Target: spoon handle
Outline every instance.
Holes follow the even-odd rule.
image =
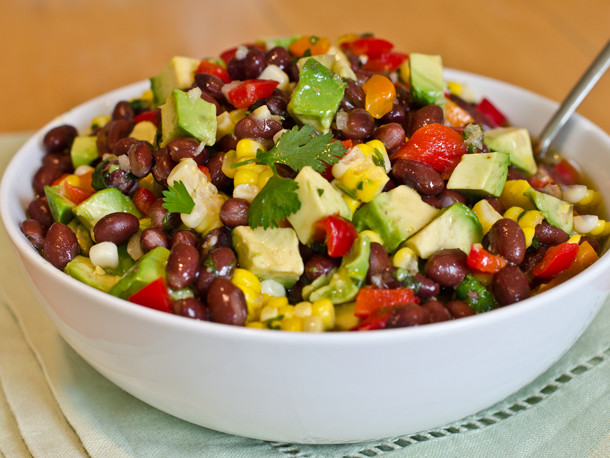
[[[602,76],[610,64],[610,39],[568,95],[554,115],[549,121],[540,135],[536,150],[537,155],[544,156],[551,144],[557,134],[589,92],[595,85]]]

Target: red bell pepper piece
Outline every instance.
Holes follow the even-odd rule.
[[[566,185],[573,185],[581,182],[580,173],[569,161],[563,158],[556,164],[555,164],[552,171],[556,182]]]
[[[157,200],[157,196],[153,192],[146,188],[142,187],[137,187],[133,195],[133,201],[137,209],[142,213],[146,215],[149,215],[149,210],[153,203]]]
[[[227,92],[227,97],[230,103],[237,108],[246,108],[253,104],[257,100],[261,98],[270,96],[278,85],[279,81],[256,79],[249,79],[241,82]]]
[[[364,54],[370,57],[375,57],[391,52],[394,46],[391,42],[383,39],[372,37],[363,37],[353,41],[344,43],[342,47],[352,52],[353,54],[360,55]]]
[[[564,242],[564,243],[554,246],[548,248],[541,262],[536,265],[532,271],[533,275],[542,278],[551,278],[569,268],[576,259],[579,249],[579,245],[575,243]]]
[[[496,125],[492,127],[498,127],[506,125],[506,118],[504,114],[499,110],[487,99],[483,98],[476,106],[475,108],[484,115],[488,118],[488,120]]]
[[[364,71],[365,70],[376,72],[391,72],[396,70],[404,61],[408,59],[408,55],[400,52],[387,52],[374,57],[370,57],[363,66]]]
[[[478,272],[485,273],[496,273],[506,266],[506,261],[503,257],[492,254],[483,248],[482,244],[478,243],[474,243],[471,247],[467,260],[467,265],[472,269]]]
[[[361,321],[359,324],[350,329],[350,331],[365,331],[376,330],[385,328],[389,319],[392,314],[392,309],[389,307],[381,307]]]
[[[361,288],[357,294],[354,312],[355,316],[362,318],[366,318],[382,308],[389,308],[400,305],[404,305],[412,303],[419,303],[419,298],[416,297],[413,289],[407,288],[384,289],[370,288]]]
[[[228,72],[225,67],[216,63],[206,60],[202,60],[197,68],[195,73],[205,73],[214,75],[220,78],[223,82],[228,83],[232,81],[231,77],[229,76]]]
[[[327,247],[329,257],[341,257],[346,255],[351,248],[358,234],[354,225],[349,221],[337,215],[330,215],[314,223],[316,228],[317,240],[325,240]]]
[[[171,299],[163,277],[160,277],[129,297],[128,300],[133,303],[151,308],[157,310],[165,312],[171,312]]]
[[[460,161],[461,157],[468,152],[463,138],[454,128],[437,123],[425,125],[415,131],[407,141],[393,156],[394,159],[410,159],[419,161],[429,165],[442,174],[449,173],[453,170]]]
[[[208,167],[204,165],[198,165],[198,169],[205,174],[209,182],[210,180],[211,182],[211,174]]]
[[[93,190],[89,190],[70,184],[69,180],[65,180],[64,184],[64,188],[67,194],[69,199],[75,204],[79,204],[88,198],[96,192]]]
[[[152,122],[155,126],[159,127],[160,121],[160,110],[150,110],[141,113],[134,117],[134,124],[144,121],[148,121]]]

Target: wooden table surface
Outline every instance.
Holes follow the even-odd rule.
[[[157,73],[172,55],[178,54],[199,57],[214,56],[233,45],[261,37],[312,34],[335,38],[349,32],[369,32],[392,41],[398,50],[442,55],[445,66],[481,74],[513,83],[558,101],[565,96],[590,62],[610,37],[610,0],[536,0],[390,1],[340,0],[329,1],[245,0],[205,1],[187,0],[108,0],[99,2],[67,0],[3,0],[0,4],[0,83],[1,91],[0,132],[36,129],[71,107],[99,94]],[[610,73],[597,85],[578,111],[609,132]]]

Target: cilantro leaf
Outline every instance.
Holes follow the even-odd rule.
[[[310,166],[319,173],[324,172],[327,166],[335,164],[346,152],[346,148],[341,142],[333,141],[332,133],[316,135],[313,126],[306,125],[299,129],[297,125],[282,135],[275,146],[266,152],[259,150],[256,157],[256,163],[268,165],[273,168],[275,163],[284,164],[297,171],[306,166]]]
[[[296,192],[298,185],[294,180],[273,175],[252,201],[249,208],[248,215],[248,223],[253,228],[260,226],[264,228],[279,227],[279,222],[283,221],[286,217],[300,209],[301,203]]]
[[[170,213],[181,213],[190,214],[195,206],[195,202],[190,195],[182,181],[177,181],[171,186],[168,189],[163,191],[164,201],[162,206]]]

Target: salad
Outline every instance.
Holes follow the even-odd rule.
[[[327,37],[305,36],[259,41],[229,49],[216,58],[173,57],[150,81],[150,89],[134,99],[117,101],[111,113],[100,113],[85,132],[66,124],[50,128],[43,139],[43,161],[32,181],[35,194],[20,229],[49,263],[88,285],[136,304],[194,319],[254,328],[296,331],[362,331],[420,325],[461,318],[516,303],[564,282],[596,261],[610,226],[599,214],[600,193],[585,184],[576,167],[561,157],[553,163],[537,163],[528,131],[510,123],[490,99],[473,100],[468,87],[444,79],[441,56],[395,51],[391,42],[368,34],[341,36],[335,45]]]

